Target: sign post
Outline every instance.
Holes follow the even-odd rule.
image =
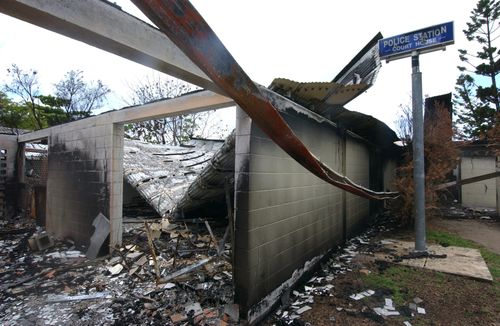
[[[426,239],[425,202],[425,177],[424,154],[424,130],[423,107],[422,84],[422,76],[419,65],[419,55],[425,53],[443,49],[444,50],[446,45],[454,44],[453,26],[453,22],[450,22],[429,27],[419,30],[379,40],[379,54],[381,58],[389,61],[403,58],[411,56],[412,60],[412,105],[413,127],[413,162],[415,221],[415,252],[427,252]]]
[[[415,227],[415,251],[427,251],[426,244],[425,201],[425,177],[424,154],[424,135],[422,87],[422,75],[419,68],[419,55],[416,51],[412,56],[412,106],[413,128],[413,167],[414,185]]]

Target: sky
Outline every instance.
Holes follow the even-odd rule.
[[[420,68],[423,78],[423,96],[433,96],[452,92],[459,73],[457,67],[460,63],[457,50],[469,46],[463,33],[476,0],[422,0],[418,1],[388,0],[333,1],[329,0],[249,0],[192,0],[195,6],[249,76],[257,83],[268,86],[274,78],[280,77],[302,82],[329,82],[378,31],[387,37],[454,20],[455,44],[447,47],[446,51],[437,51],[420,56]],[[79,42],[0,13],[0,83],[5,82],[7,75],[6,69],[14,63],[24,69],[36,69],[42,85],[42,93],[53,93],[53,86],[68,70],[82,70],[86,79],[91,80],[101,79],[113,91],[104,109],[119,109],[126,106],[131,84],[153,73],[151,69]],[[373,116],[393,128],[401,105],[411,105],[411,58],[405,58],[388,63],[384,61],[374,86],[348,104],[346,108]],[[113,0],[124,10],[144,19],[139,10],[128,0]],[[234,122],[234,109],[221,112],[226,124]]]

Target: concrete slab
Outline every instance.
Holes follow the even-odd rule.
[[[92,225],[96,228],[90,240],[90,244],[86,254],[89,259],[95,259],[99,253],[100,249],[110,232],[110,224],[108,219],[100,212],[94,220]]]
[[[411,253],[414,249],[414,243],[410,242],[394,240],[383,240],[384,251],[375,254],[377,259],[393,262],[403,265],[408,266],[428,269],[445,273],[464,276],[482,280],[493,281],[491,274],[479,250],[471,248],[453,247],[454,246],[445,247],[438,245],[428,245],[428,252],[432,255],[446,255],[446,258],[439,258],[427,257],[411,259],[404,259],[399,262],[397,258]]]

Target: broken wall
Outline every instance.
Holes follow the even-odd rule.
[[[16,181],[16,159],[18,147],[17,139],[17,135],[7,135],[1,134],[0,137],[0,219],[9,218],[13,216],[16,210],[16,203],[18,195],[18,185]]]
[[[303,269],[308,262],[315,261],[344,240],[363,224],[370,212],[369,200],[342,191],[316,177],[291,158],[262,132],[242,110],[238,110],[237,117],[235,167],[235,255],[234,270],[236,289],[236,302],[240,304],[249,322],[254,322],[276,299],[284,284],[290,285],[289,281],[297,276],[297,272]],[[281,113],[295,133],[320,160],[335,170],[344,173],[355,182],[368,187],[370,180],[370,148],[366,142],[348,133],[341,133],[329,122],[308,113],[301,113],[295,110],[290,110]]]
[[[60,238],[71,238],[78,244],[87,246],[94,231],[92,222],[100,212],[110,220],[111,226],[111,244],[121,243],[122,187],[123,125],[107,123],[98,117],[94,117],[75,122],[50,128],[48,139],[49,148],[48,155],[48,169],[46,227],[49,232]]]

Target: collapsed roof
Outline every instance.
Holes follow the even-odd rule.
[[[184,216],[184,212],[196,209],[225,195],[224,190],[224,185],[226,178],[232,179],[234,170],[234,131],[225,141],[219,140],[193,139],[188,144],[181,146],[172,146],[153,144],[135,140],[125,140],[123,166],[124,180],[133,187],[160,216]]]
[[[136,189],[160,215],[176,218],[186,218],[208,214],[221,216],[225,216],[225,205],[219,204],[224,202],[226,189],[231,189],[234,182],[234,147],[235,137],[234,132],[223,142],[204,140],[197,140],[184,147],[154,145],[136,141],[125,140],[124,171],[125,180]],[[281,78],[275,79],[268,88],[321,116],[343,129],[349,130],[381,147],[387,147],[397,140],[396,134],[382,122],[368,115],[348,110],[342,107],[373,85],[381,65],[378,53],[378,41],[382,36],[379,32],[348,64],[330,83],[300,83]]]

